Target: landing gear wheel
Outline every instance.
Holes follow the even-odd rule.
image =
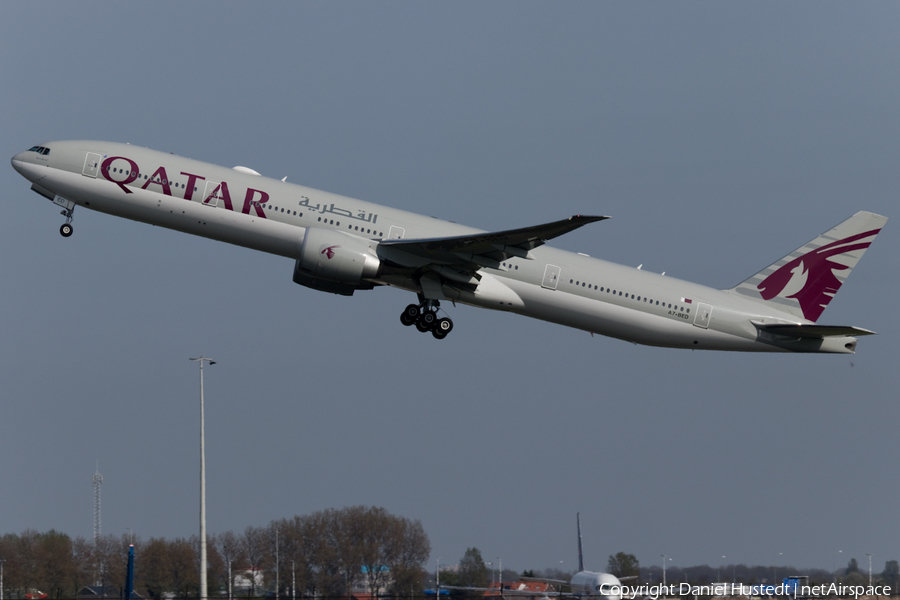
[[[416,329],[421,332],[423,333],[427,333],[430,329],[430,327],[424,323],[424,320],[420,318],[415,323]]]
[[[419,317],[419,309],[418,305],[411,304],[406,307],[401,315],[401,322],[406,326],[410,326],[416,323]]]
[[[422,322],[427,331],[433,329],[438,319],[436,314],[432,311],[425,311],[420,317],[418,322]]]
[[[71,224],[67,223],[60,226],[60,233],[63,237],[67,237],[71,236],[73,232],[73,228]]]
[[[435,337],[438,337],[438,331],[442,335],[437,339],[441,339],[451,332],[454,326],[450,318],[441,318],[436,321],[433,331],[435,333]]]

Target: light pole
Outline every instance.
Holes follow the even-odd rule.
[[[777,585],[777,565],[773,567],[773,585]],[[784,553],[780,552],[779,551],[778,556],[782,556],[783,554]]]
[[[6,559],[0,559],[0,600],[3,600],[3,567],[5,560]]]
[[[200,600],[208,600],[207,581],[207,551],[206,528],[206,503],[205,460],[205,432],[204,407],[203,362],[207,362],[211,365],[216,364],[214,360],[201,356],[197,358],[190,358],[190,360],[199,362],[200,368],[200,588],[199,592]]]
[[[279,572],[279,533],[276,525],[275,532],[275,565],[276,585],[275,596],[276,600],[278,600],[279,596],[280,587]]]
[[[837,573],[836,562],[836,555],[842,553],[842,550],[838,550],[837,552],[833,554],[833,582],[836,582]]]
[[[871,588],[872,584],[872,554],[868,553],[865,554],[868,556],[869,568],[869,588]]]
[[[666,583],[666,562],[667,558],[665,554],[659,556],[661,556],[663,560],[663,585],[665,589]]]

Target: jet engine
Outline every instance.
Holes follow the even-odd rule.
[[[310,226],[306,230],[301,248],[300,257],[296,260],[293,277],[295,283],[318,290],[349,296],[356,290],[374,288],[375,284],[365,280],[377,276],[381,261],[374,254],[377,242],[358,237],[339,231]]]

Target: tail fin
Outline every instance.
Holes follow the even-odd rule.
[[[580,526],[580,513],[576,513],[577,524],[578,538],[578,566],[579,572],[584,571],[584,567],[582,545],[582,538]]]
[[[780,309],[815,323],[886,222],[887,217],[868,212],[861,211],[728,291],[757,301],[777,303]]]

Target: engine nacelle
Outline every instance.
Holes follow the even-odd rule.
[[[380,266],[380,260],[373,254],[376,242],[349,235],[343,232],[315,227],[306,228],[300,255],[295,264],[293,282],[322,291],[348,296],[358,289],[373,289],[375,284],[363,280],[376,277]]]

